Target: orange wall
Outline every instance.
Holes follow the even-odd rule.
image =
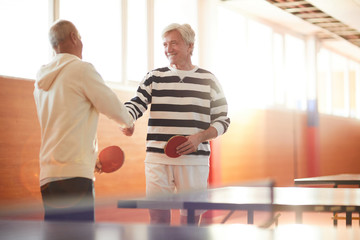
[[[277,186],[292,186],[294,178],[310,177],[308,157],[309,149],[309,142],[306,112],[269,109],[271,110],[244,110],[232,115],[230,129],[221,139],[221,157],[222,167],[221,172],[223,184],[233,184],[240,181],[267,178],[275,180]],[[327,175],[343,173],[360,173],[360,121],[358,120],[320,114],[316,141],[317,145],[316,149],[317,155],[318,175]]]
[[[334,174],[339,172],[348,173],[360,173],[360,120],[350,119],[332,116],[322,116],[320,119],[320,126],[319,131],[321,148],[319,149],[321,170],[321,174]]]
[[[242,181],[273,178],[278,186],[292,186],[294,177],[308,177],[307,157],[306,114],[302,112],[283,110],[244,110],[232,114],[231,124],[228,132],[216,141],[217,156],[220,160],[220,164],[216,164],[214,171],[217,176],[217,183],[232,184]],[[0,159],[2,167],[0,169],[0,205],[17,202],[32,202],[41,203],[38,175],[39,175],[38,156],[40,144],[40,131],[33,99],[33,80],[5,78],[0,76]],[[126,156],[126,161],[123,167],[115,173],[97,175],[95,184],[96,198],[137,194],[143,194],[145,189],[144,166],[147,114],[137,122],[134,135],[130,138],[122,135],[116,123],[101,115],[98,130],[99,150],[109,145],[118,145],[122,147]],[[330,116],[320,115],[319,120],[318,157],[320,166],[319,175],[342,173],[360,173],[360,121],[351,119]],[[130,99],[134,93],[123,91],[117,91],[119,98],[123,101]]]
[[[294,126],[297,131],[302,122],[302,115],[288,111],[262,110],[244,110],[235,114],[231,119],[231,124],[227,134],[222,137],[222,170],[223,182],[228,184],[246,180],[255,180],[265,178],[270,178],[275,180],[277,185],[291,185],[294,177]],[[302,135],[298,133],[296,139],[297,145],[301,145]]]
[[[0,159],[1,163],[0,174],[0,196],[2,202],[8,202],[20,200],[26,200],[39,199],[38,181],[38,152],[40,144],[40,131],[37,120],[34,102],[32,96],[33,81],[0,78]]]
[[[0,207],[3,203],[26,202],[30,201],[41,202],[41,197],[39,187],[39,172],[38,157],[40,145],[40,129],[36,113],[36,109],[33,97],[33,80],[6,78],[0,76],[0,159],[2,166],[0,170]],[[104,197],[118,195],[143,194],[145,189],[144,167],[143,163],[145,156],[145,147],[147,116],[146,115],[136,123],[134,135],[130,138],[123,135],[117,124],[101,114],[98,129],[98,136],[99,150],[110,145],[118,145],[125,151],[125,162],[122,168],[116,172],[111,174],[96,174],[95,189],[96,193],[96,197]],[[123,101],[130,99],[134,93],[117,91],[119,98]]]

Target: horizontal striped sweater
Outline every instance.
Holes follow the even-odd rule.
[[[227,113],[228,109],[226,100],[220,85],[218,81],[214,75],[208,71],[197,67],[191,71],[180,71],[170,67],[165,67],[153,70],[147,74],[139,86],[135,97],[125,104],[129,112],[135,120],[141,117],[150,104],[150,113],[148,123],[148,130],[146,142],[146,157],[145,162],[174,165],[209,165],[210,145],[208,141],[201,143],[196,152],[176,158],[169,158],[164,153],[164,147],[169,139],[176,135],[188,136],[207,129],[211,126],[215,128],[219,136],[226,132],[230,123]],[[177,74],[181,72],[182,78]]]

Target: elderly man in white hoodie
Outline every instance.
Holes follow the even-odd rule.
[[[113,91],[106,85],[100,75],[90,63],[82,61],[82,43],[81,38],[75,26],[70,21],[60,20],[53,24],[49,32],[49,38],[56,55],[49,64],[42,66],[38,73],[35,84],[34,95],[41,132],[42,141],[40,151],[40,184],[45,213],[44,219],[51,221],[94,221],[94,188],[93,184],[94,172],[101,170],[101,165],[97,160],[97,142],[96,135],[98,123],[99,113],[103,114],[115,121],[124,129],[128,129],[131,133],[134,127],[132,119],[124,106]]]

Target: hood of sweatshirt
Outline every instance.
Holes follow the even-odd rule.
[[[58,54],[53,58],[51,62],[46,65],[43,65],[40,69],[37,74],[35,83],[39,89],[41,89],[45,91],[49,90],[52,84],[56,79],[61,70],[70,63],[76,60],[80,60],[81,59],[76,56],[71,54],[65,54]]]

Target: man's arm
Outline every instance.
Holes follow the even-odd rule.
[[[121,127],[126,128],[131,128],[134,126],[133,119],[128,112],[126,108],[119,99],[113,90],[109,88],[101,77],[91,64],[88,64],[84,70],[84,78],[83,86],[84,92],[86,96],[97,110],[99,112],[118,123]]]
[[[207,129],[198,133],[188,136],[188,141],[177,147],[177,153],[181,155],[185,155],[197,151],[199,144],[206,141],[213,139],[222,134],[226,131],[230,123],[229,117],[227,116],[228,110],[227,102],[221,87],[215,76],[212,75],[214,83],[211,93],[212,100],[211,104],[211,108],[210,112],[212,121],[210,127]]]
[[[147,81],[150,75],[148,74],[140,84],[136,93],[136,96],[131,99],[130,101],[126,102],[125,101],[125,106],[130,114],[134,120],[134,122],[143,115],[143,114],[147,109],[147,105],[150,104],[151,100],[151,87],[149,83],[152,81]],[[122,128],[121,129],[123,133],[127,136],[131,136],[133,135],[135,126],[133,125],[132,127]]]

